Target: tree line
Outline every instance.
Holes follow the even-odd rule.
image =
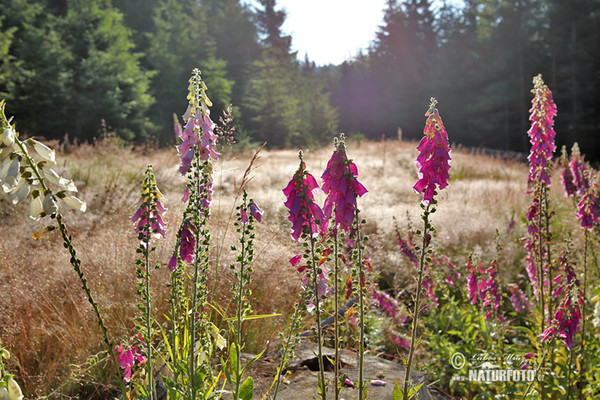
[[[7,99],[7,111],[18,118],[20,131],[49,138],[71,137],[89,141],[107,129],[116,131],[123,139],[172,141],[173,113],[182,114],[185,108],[188,76],[193,68],[199,67],[209,88],[208,93],[214,104],[213,120],[233,103],[239,141],[266,141],[273,147],[305,146],[327,141],[339,131],[374,139],[399,135],[413,140],[422,134],[423,114],[432,95],[436,97],[452,140],[467,146],[480,146],[527,152],[526,130],[532,77],[541,72],[553,92],[559,111],[556,121],[559,145],[579,141],[583,152],[594,158],[600,158],[599,125],[595,110],[600,89],[599,29],[600,0],[466,0],[458,7],[454,2],[421,0],[387,0],[383,21],[369,49],[340,65],[318,67],[307,58],[300,62],[291,48],[291,38],[280,29],[287,16],[274,0],[260,0],[250,3],[239,0],[0,0],[0,97]]]

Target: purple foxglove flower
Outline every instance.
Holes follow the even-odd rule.
[[[240,211],[240,218],[243,225],[247,224],[249,220],[245,209],[241,208]]]
[[[258,206],[255,202],[252,202],[250,205],[250,212],[256,221],[261,222],[264,212]]]
[[[289,260],[290,264],[294,267],[296,267],[301,260],[302,258],[302,254],[299,254],[293,257]]]
[[[419,179],[413,187],[416,193],[424,193],[423,204],[427,205],[431,203],[436,189],[444,189],[448,184],[450,163],[450,152],[448,136],[438,111],[435,107],[437,103],[433,98],[429,109],[426,114],[427,118],[426,125],[424,129],[424,135],[417,148],[419,154],[415,162],[417,166]]]
[[[342,229],[346,232],[351,230],[357,207],[356,197],[361,197],[367,193],[366,188],[357,180],[358,174],[356,165],[347,158],[345,143],[342,139],[336,142],[336,148],[324,172],[321,177],[323,183],[322,190],[327,196],[324,203],[323,212],[328,221],[335,211],[334,226]]]
[[[292,223],[291,235],[294,240],[298,241],[303,233],[314,238],[326,230],[328,221],[325,218],[322,210],[316,203],[314,197],[319,188],[314,177],[310,173],[306,172],[304,163],[301,159],[300,166],[288,184],[283,190],[286,200],[284,204],[289,210],[288,220]]]
[[[552,98],[552,93],[545,84],[540,74],[533,78],[534,88],[532,92],[534,96],[530,113],[531,127],[528,132],[531,145],[532,145],[528,159],[530,163],[530,169],[528,179],[529,185],[541,180],[548,188],[550,185],[550,179],[548,170],[552,160],[552,155],[556,149],[555,142],[554,120],[557,110]]]

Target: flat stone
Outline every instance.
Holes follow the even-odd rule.
[[[291,361],[288,369],[291,373],[286,382],[280,386],[277,398],[281,400],[309,400],[317,398],[317,385],[319,373],[318,369],[318,349],[316,343],[305,343],[300,344],[295,354],[295,358]],[[404,382],[405,370],[401,364],[371,355],[365,355],[363,362],[363,378],[367,382],[367,399],[392,400],[395,381],[401,388]],[[344,374],[357,385],[358,379],[358,360],[356,352],[343,350],[340,357],[342,365],[339,374]],[[324,347],[323,352],[326,366],[325,379],[329,382],[327,394],[333,399],[333,365],[328,357],[332,359],[334,354],[333,349]],[[358,398],[358,388],[345,386],[341,389],[340,398],[349,400]],[[421,372],[411,372],[411,382],[415,385],[425,381],[425,374]],[[431,400],[432,398],[425,383],[419,391],[419,400]],[[370,383],[371,380],[380,380],[388,383],[384,386],[375,386]]]

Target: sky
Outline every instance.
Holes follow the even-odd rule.
[[[298,58],[304,61],[305,54],[319,66],[330,64],[336,65],[355,56],[362,49],[367,49],[383,21],[385,0],[277,0],[277,9],[285,9],[287,17],[282,27],[283,32],[292,36],[292,50],[298,52]]]

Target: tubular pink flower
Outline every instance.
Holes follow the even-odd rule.
[[[258,206],[255,202],[252,202],[250,205],[249,209],[251,214],[257,222],[261,222],[264,212]]]
[[[187,220],[183,225],[180,235],[180,246],[179,250],[180,254],[180,258],[184,261],[188,263],[193,263],[195,256],[195,249],[196,241],[194,232],[195,230],[194,226]]]
[[[436,99],[431,99],[430,107],[426,114],[427,118],[426,125],[424,129],[424,136],[418,145],[419,155],[417,156],[416,163],[418,170],[419,179],[413,187],[416,193],[424,193],[423,204],[427,205],[431,203],[433,199],[435,190],[445,188],[448,184],[450,163],[450,152],[448,136],[438,111],[435,107],[437,103]]]
[[[555,142],[554,120],[557,110],[552,98],[552,93],[544,83],[541,74],[533,78],[534,88],[532,92],[534,96],[530,113],[531,126],[528,133],[532,147],[528,159],[530,163],[530,170],[528,178],[529,185],[541,180],[548,188],[550,185],[550,179],[548,170],[552,159],[552,155],[556,149]]]
[[[357,180],[358,174],[356,165],[351,161],[347,157],[345,144],[343,140],[336,140],[336,148],[324,172],[321,177],[323,183],[322,190],[327,196],[324,203],[323,212],[328,221],[335,210],[335,226],[340,228],[347,232],[351,230],[357,207],[356,197],[361,197],[367,193],[366,188]]]
[[[326,230],[328,222],[325,218],[322,209],[315,203],[314,196],[319,188],[315,179],[311,174],[306,171],[304,162],[301,159],[300,166],[288,184],[283,190],[286,200],[284,204],[289,210],[288,220],[292,222],[291,235],[294,240],[298,241],[301,235],[306,234],[307,236],[316,237],[321,232]]]
[[[240,211],[240,217],[242,224],[246,225],[249,221],[247,213],[245,209],[241,208]]]

